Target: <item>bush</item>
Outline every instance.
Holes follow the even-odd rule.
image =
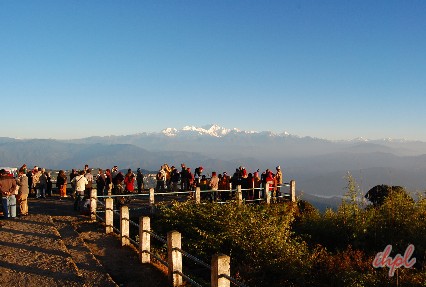
[[[187,203],[176,203],[169,207],[162,207],[160,217],[160,223],[163,229],[168,230],[175,229],[182,232],[185,249],[209,262],[212,255],[216,253],[230,254],[233,273],[243,277],[250,286],[283,286],[273,284],[300,284],[305,280],[309,266],[309,261],[305,259],[308,251],[305,243],[294,235],[291,230],[291,224],[294,218],[294,209],[292,205],[284,205],[260,206],[228,204],[224,205],[212,204],[196,205],[188,201]]]
[[[426,199],[413,200],[405,191],[390,192],[380,205],[370,206],[359,200],[362,196],[353,178],[348,174],[347,192],[337,212],[330,209],[321,214],[307,202],[300,201],[297,205],[291,203],[267,205],[208,204],[197,205],[192,202],[180,203],[161,207],[156,230],[162,228],[162,234],[173,229],[180,231],[183,237],[183,249],[209,263],[213,254],[222,253],[230,255],[232,276],[242,278],[250,286],[375,286],[380,287],[394,285],[397,279],[403,286],[425,286],[426,278],[426,241]],[[390,257],[404,253],[409,243],[415,246],[414,256],[417,261],[413,269],[399,268],[394,277],[388,277],[388,268],[373,269],[372,263],[377,253],[382,252],[389,243],[394,248]]]

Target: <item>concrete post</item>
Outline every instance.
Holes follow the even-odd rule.
[[[143,263],[150,263],[150,234],[147,232],[143,232],[145,231],[149,231],[151,230],[150,225],[150,218],[148,217],[140,217],[139,222],[139,248],[140,262]]]
[[[174,287],[177,286],[181,286],[183,283],[183,277],[179,274],[183,274],[182,269],[182,253],[175,248],[181,249],[181,234],[176,231],[171,231],[167,233],[168,258],[168,274],[170,285]]]
[[[265,185],[265,189],[266,203],[269,204],[270,204],[271,200],[271,194],[269,188],[269,183],[266,183]]]
[[[241,185],[238,185],[237,188],[236,196],[237,204],[240,205],[241,205],[243,201],[242,194]]]
[[[291,180],[290,183],[290,197],[292,202],[296,202],[296,184],[295,180]]]
[[[195,202],[196,204],[200,204],[201,202],[201,196],[200,187],[196,187],[195,194]]]
[[[211,286],[214,287],[230,287],[230,282],[227,278],[221,277],[221,275],[225,275],[230,276],[230,257],[226,255],[221,254],[217,254],[213,256],[211,266]]]
[[[150,212],[153,213],[154,213],[155,209],[155,197],[154,192],[155,192],[154,188],[150,188],[149,191],[149,200]]]
[[[92,189],[91,191],[90,200],[90,217],[92,221],[96,221],[96,217],[97,203],[97,191],[96,189]]]
[[[130,236],[129,229],[129,220],[130,222],[129,214],[129,210],[128,206],[121,206],[120,211],[120,234],[121,238],[122,246],[125,246],[130,245],[130,239],[129,241]]]
[[[107,234],[112,233],[114,232],[113,227],[113,198],[106,198],[105,205],[105,220],[106,232]]]

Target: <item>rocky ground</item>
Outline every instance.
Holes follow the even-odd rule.
[[[83,216],[73,210],[71,197],[60,201],[57,196],[45,199],[30,199],[29,206],[29,216],[0,220],[1,225],[0,230],[0,286],[128,286],[162,287],[167,286],[167,278],[161,265],[142,264],[138,263],[138,257],[135,247],[122,247],[118,235],[107,235],[103,226],[99,223],[92,223],[87,216]]]

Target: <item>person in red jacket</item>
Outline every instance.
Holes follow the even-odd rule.
[[[124,181],[124,182],[126,193],[133,193],[134,191],[134,187],[135,179],[136,179],[135,175],[130,168],[128,171],[125,176]]]

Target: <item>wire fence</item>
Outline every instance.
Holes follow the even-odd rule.
[[[180,248],[173,248],[173,250],[181,253],[183,257],[188,258],[188,259],[205,268],[211,272],[212,268],[211,266],[195,256],[187,252]],[[206,286],[201,284],[187,274],[180,272],[174,272],[178,274],[193,286],[205,287]],[[104,218],[97,213],[105,214],[106,210],[106,205],[103,201],[96,200],[96,203],[105,208],[105,210],[97,210],[95,214],[95,218],[101,222],[105,222],[105,218]],[[169,263],[165,260],[158,254],[151,251],[144,250],[142,251],[139,252],[144,252],[149,254],[162,264],[167,267],[169,267]],[[249,287],[236,279],[228,275],[224,274],[220,274],[219,277],[223,277],[230,281],[233,285],[243,287]],[[163,244],[167,244],[167,239],[157,234],[150,230],[143,230],[143,232],[148,234]],[[139,243],[137,239],[134,239],[129,236],[124,236],[132,244],[139,249]],[[124,220],[128,221],[130,225],[140,230],[140,225],[130,219],[124,218]],[[112,226],[113,231],[118,234],[121,234],[121,230],[113,225]],[[121,213],[115,210],[110,209],[114,215],[121,217]]]

